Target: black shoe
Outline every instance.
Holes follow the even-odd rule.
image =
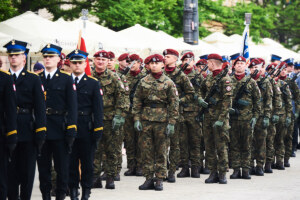
[[[50,192],[48,193],[43,193],[42,195],[42,199],[45,200],[51,200],[51,196]],[[55,195],[56,195],[56,194],[55,193]]]
[[[108,189],[115,189],[115,186],[113,177],[107,177],[106,180],[106,184],[105,188]]]
[[[281,170],[285,170],[285,168],[283,162],[279,162],[277,163],[276,164],[276,169]]]
[[[146,179],[146,180],[143,184],[139,186],[139,190],[150,190],[155,189],[154,184],[154,180],[152,179]]]
[[[298,143],[297,148],[298,149],[300,149],[300,143]]]
[[[197,166],[192,166],[191,169],[191,177],[194,178],[200,178],[200,175],[199,170]]]
[[[120,181],[120,174],[118,174],[114,177],[114,181]]]
[[[163,189],[163,180],[161,179],[157,179],[155,186],[155,190],[158,191],[162,191]]]
[[[255,167],[251,167],[249,173],[251,175],[255,175],[256,173]]]
[[[108,175],[104,172],[102,175],[101,177],[100,175],[101,179],[102,180],[106,180],[107,176]]]
[[[136,174],[136,169],[134,168],[130,169],[128,169],[124,174],[124,176],[135,176]]]
[[[230,179],[240,179],[241,177],[241,170],[239,169],[234,169],[234,171],[232,175],[230,175]]]
[[[143,176],[142,169],[141,168],[137,168],[136,172],[136,176]]]
[[[219,177],[217,172],[211,172],[209,176],[205,181],[205,183],[209,184],[212,183],[218,183],[219,181]]]
[[[202,175],[203,174],[210,174],[210,171],[206,165],[203,169]]]
[[[178,178],[190,177],[190,173],[188,165],[185,165],[177,175],[177,179]]]
[[[56,200],[65,200],[66,194],[56,194]]]
[[[289,158],[285,158],[284,161],[284,167],[290,167]]]
[[[273,171],[271,167],[271,163],[269,162],[268,161],[265,165],[265,173],[273,173]]]
[[[296,157],[296,154],[294,150],[291,155],[291,157]]]
[[[272,163],[271,166],[272,169],[277,169],[277,165],[274,163]]]
[[[224,172],[220,172],[219,175],[219,184],[227,184],[226,173]]]
[[[203,172],[204,167],[203,166],[199,166],[198,169],[200,174],[204,173]]]
[[[254,175],[259,176],[264,176],[264,173],[262,167],[256,166],[256,174]]]
[[[91,190],[87,188],[82,188],[82,195],[81,200],[88,200],[90,196],[91,192]]]
[[[56,196],[56,189],[52,189],[51,192],[51,196],[54,197]]]
[[[70,188],[70,194],[69,195],[71,200],[79,200],[78,196],[79,196],[78,192],[78,188]]]
[[[250,172],[249,174],[249,169],[242,169],[242,179],[251,179]]]
[[[168,173],[167,181],[170,183],[175,183],[176,181],[175,177],[175,173],[170,171]]]
[[[94,180],[92,188],[102,188],[103,186],[102,185],[102,181],[100,177],[99,177]]]

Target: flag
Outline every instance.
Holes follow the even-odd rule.
[[[249,46],[248,42],[249,38],[249,24],[246,24],[243,34],[243,41],[242,45],[241,56],[244,56],[242,57],[246,58],[248,64],[250,58],[249,53]]]
[[[84,38],[82,37],[82,33],[80,30],[78,43],[77,48],[77,49],[81,50],[85,52],[87,52]],[[91,71],[88,58],[87,59],[86,61],[87,65],[85,69],[85,73],[88,75],[91,75]]]

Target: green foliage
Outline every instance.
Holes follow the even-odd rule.
[[[3,21],[12,17],[16,15],[17,13],[17,9],[14,8],[12,4],[11,0],[1,0],[0,7],[0,21]]]

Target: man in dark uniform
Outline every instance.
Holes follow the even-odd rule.
[[[21,199],[30,200],[33,187],[36,166],[37,150],[40,152],[45,139],[46,127],[45,102],[43,92],[43,87],[40,79],[37,74],[30,72],[25,69],[26,55],[25,55],[27,43],[20,41],[13,40],[5,45],[9,56],[8,57],[10,64],[10,72],[13,78],[15,89],[16,87],[17,109],[18,142],[8,167],[8,193],[7,195],[9,200],[16,200],[20,196]],[[19,190],[19,185],[20,187],[20,193]]]
[[[40,158],[38,158],[38,164],[40,184],[40,188],[44,200],[51,200],[50,193],[52,187],[51,180],[51,175],[52,155],[54,162],[54,167],[57,174],[56,199],[59,200],[65,199],[66,191],[67,191],[69,170],[68,171],[69,155],[71,152],[73,143],[75,139],[77,128],[77,102],[76,87],[71,76],[65,72],[58,70],[57,65],[60,60],[60,56],[62,48],[49,43],[42,50],[43,60],[46,70],[39,74],[45,89],[46,108],[47,124],[47,136]]]
[[[85,74],[87,53],[80,50],[74,50],[67,57],[70,61],[70,66],[72,70],[72,77],[75,83],[77,91],[78,109],[78,134],[74,142],[74,144],[70,159],[69,187],[71,200],[78,200],[78,193],[79,181],[81,182],[82,190],[82,200],[88,200],[90,195],[93,181],[93,165],[94,155],[97,145],[103,134],[103,110],[102,95],[103,93],[99,82],[94,78]],[[79,173],[79,160],[81,164],[81,180]]]
[[[16,99],[13,87],[13,81],[11,77],[9,72],[4,71],[0,69],[0,156],[1,160],[0,165],[0,200],[6,200],[7,192],[7,178],[8,162],[12,153],[16,146],[17,140],[17,124],[16,103]]]

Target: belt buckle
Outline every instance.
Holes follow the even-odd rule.
[[[18,105],[16,108],[17,113],[19,113],[20,109],[20,107]]]

